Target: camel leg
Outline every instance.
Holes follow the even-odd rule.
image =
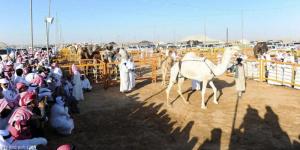
[[[179,78],[178,81],[178,90],[177,91],[180,96],[184,101],[186,104],[190,104],[189,103],[184,97],[182,93],[182,92],[181,88],[183,83],[184,83],[184,78]]]
[[[214,94],[214,103],[217,104],[218,104],[217,97],[217,90],[213,82],[211,81],[209,81],[209,85],[212,87]]]
[[[162,72],[162,85],[165,86],[166,84],[166,74],[164,70]]]
[[[166,90],[167,100],[167,106],[168,106],[172,105],[169,103],[170,97],[169,97],[172,86],[173,88],[174,83],[172,82],[173,81],[169,82],[169,84]]]
[[[97,67],[95,66],[93,71],[94,73],[94,78],[96,83],[98,83],[97,69]]]
[[[202,109],[206,109],[207,108],[204,101],[206,88],[207,88],[207,82],[205,79],[202,83],[202,89],[201,93],[202,91],[201,96],[202,96],[201,103],[201,107]]]

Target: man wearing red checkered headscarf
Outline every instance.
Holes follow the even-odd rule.
[[[10,116],[12,113],[12,107],[10,107],[8,102],[4,99],[0,99],[0,130],[6,129],[8,125],[8,121],[10,117]]]
[[[31,136],[31,132],[29,122],[32,116],[33,116],[33,112],[32,111],[35,106],[37,106],[36,102],[35,101],[36,95],[32,92],[25,92],[21,93],[21,98],[19,102],[20,107],[15,110],[10,119],[8,123],[9,123],[9,130],[14,139],[21,140],[26,139],[30,139],[32,135]]]

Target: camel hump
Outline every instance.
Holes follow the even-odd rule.
[[[201,57],[197,56],[194,52],[190,52],[186,54],[182,59],[182,61],[191,60],[200,60],[204,61],[205,59],[205,57]]]
[[[182,59],[183,60],[190,60],[194,58],[195,58],[199,57],[193,52],[190,52],[186,54],[185,55]]]

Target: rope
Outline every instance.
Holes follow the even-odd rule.
[[[212,73],[215,78],[216,76],[211,67],[207,64],[206,60],[208,59],[204,58],[204,60],[187,60],[181,61],[180,59],[179,64],[179,73],[181,76],[181,66],[182,62],[189,61],[197,61],[204,62],[209,69],[211,73]]]

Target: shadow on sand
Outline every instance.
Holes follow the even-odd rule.
[[[220,80],[216,78],[216,79],[213,80],[214,83],[217,89],[218,89],[217,94],[217,101],[219,101],[221,96],[223,95],[223,92],[222,92],[224,88],[231,87],[235,85],[235,82],[234,81],[230,83],[227,82],[223,80]],[[201,83],[201,87],[200,91],[192,90],[191,88],[183,92],[182,94],[184,94],[188,93],[186,100],[189,101],[191,96],[192,95],[196,92],[200,92],[200,94],[202,89],[202,85]],[[209,101],[209,100],[213,98],[213,92],[207,99],[205,102],[206,106]],[[180,98],[179,94],[171,103],[172,104],[179,98]],[[211,88],[208,83],[207,88]],[[177,86],[176,84],[175,87]]]
[[[164,103],[155,103],[147,101],[140,101],[139,94],[133,94],[127,97],[123,94],[118,93],[116,88],[111,90],[117,94],[115,99],[106,99],[106,106],[80,115],[76,117],[76,129],[71,139],[61,139],[52,144],[58,145],[64,143],[76,143],[77,149],[83,149],[96,150],[103,149],[108,150],[112,149],[129,150],[133,149],[152,150],[184,150],[201,149],[221,150],[222,129],[218,128],[207,129],[211,131],[211,137],[206,139],[199,139],[200,135],[191,135],[191,130],[195,127],[196,120],[191,120],[182,126],[178,126],[177,122],[170,117]],[[299,149],[300,144],[297,140],[292,142],[287,134],[280,126],[277,115],[270,106],[266,106],[266,113],[262,119],[258,114],[258,110],[248,105],[247,111],[240,126],[234,127],[231,134],[229,147],[222,148],[231,150],[242,149]],[[103,94],[107,91],[102,90],[99,95],[99,100]],[[147,98],[149,99],[165,90],[162,90],[157,93]],[[51,140],[61,137],[54,136]],[[200,144],[199,141],[205,141]]]
[[[277,114],[274,112],[270,106],[265,106],[266,112],[263,119],[259,115],[258,110],[248,105],[247,112],[244,118],[242,124],[238,128],[234,128],[231,135],[231,139],[229,149],[274,149],[298,149],[300,144],[295,141],[293,143],[286,132],[280,126]]]
[[[122,150],[130,150],[134,149],[149,150],[186,150],[193,149],[198,141],[197,137],[191,137],[190,132],[194,125],[194,121],[187,122],[184,126],[175,126],[176,122],[171,120],[163,103],[139,102],[139,94],[134,94],[126,97],[124,94],[116,93],[116,97],[120,97],[117,99],[109,99],[103,100],[102,97],[97,95],[98,99],[105,101],[103,108],[96,109],[76,116],[75,121],[76,128],[71,138],[67,138],[61,137],[56,135],[52,135],[49,140],[51,145],[59,145],[66,143],[74,143],[79,150],[83,149],[94,150],[104,149],[107,150],[113,150],[117,149]],[[108,91],[102,90],[101,93],[104,94]],[[108,90],[112,90],[114,91],[118,88],[112,88]]]
[[[278,121],[278,117],[275,113],[270,106],[266,106],[266,112],[263,119],[258,114],[258,110],[248,105],[247,112],[243,119],[242,124],[238,128],[234,128],[231,133],[230,142],[228,149],[231,150],[246,150],[250,149],[257,150],[292,150],[290,149],[298,150],[300,147],[300,143],[297,141],[291,141],[288,135],[280,126]],[[216,128],[211,131],[211,139],[206,139],[204,143],[199,147],[199,150],[221,150],[220,145],[221,141],[222,131],[220,128]]]

